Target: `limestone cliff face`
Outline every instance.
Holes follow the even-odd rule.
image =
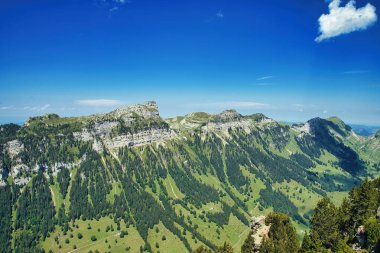
[[[153,101],[149,101],[144,104],[140,104],[130,105],[124,108],[120,108],[110,113],[112,115],[116,118],[122,118],[126,123],[131,122],[134,120],[134,115],[136,114],[145,119],[153,118],[156,119],[160,118],[157,104]]]
[[[110,113],[96,119],[89,127],[83,128],[81,132],[74,132],[73,134],[76,139],[82,141],[93,141],[93,149],[98,152],[103,152],[104,149],[117,149],[123,147],[130,147],[147,145],[158,142],[162,142],[175,136],[175,133],[163,119],[159,115],[157,104],[152,101],[150,101],[144,104],[137,104],[118,109]]]
[[[28,131],[32,128],[37,131],[34,135],[42,135],[36,138],[44,141],[47,128],[52,129],[49,133],[49,138],[53,138],[55,143],[58,147],[67,144],[70,146],[75,145],[73,141],[80,143],[89,143],[93,150],[99,153],[109,150],[112,152],[123,147],[132,147],[148,145],[163,142],[176,136],[175,132],[159,115],[157,104],[152,101],[142,104],[130,105],[126,107],[117,109],[107,114],[95,115],[75,119],[75,124],[56,115],[52,116],[48,115],[30,118],[23,127]],[[32,164],[25,164],[21,158],[22,154],[29,151],[25,149],[25,145],[20,138],[6,142],[3,146],[3,154],[8,156],[11,161],[9,170],[9,174],[15,179],[15,183],[21,185],[25,184],[29,181],[32,171],[37,171],[42,167],[51,171],[52,175],[56,175],[61,167],[65,167],[69,169],[79,165],[82,161],[86,159],[85,155],[74,160],[70,161],[64,161],[56,160],[47,162],[37,161]],[[31,148],[37,152],[44,153],[48,152],[49,146],[42,141],[40,144],[29,143],[29,149]],[[71,132],[63,130],[76,124],[75,131]],[[0,175],[3,174],[4,168],[2,161]],[[0,176],[0,183],[4,182],[3,176]],[[62,132],[60,126],[64,126]],[[79,130],[77,125],[81,126]]]
[[[247,129],[253,126],[256,126],[261,123],[271,123],[275,121],[264,116],[260,117],[256,117],[256,118],[248,116],[243,116],[235,110],[226,110],[221,113],[216,115],[210,120],[207,123],[203,128],[204,130],[209,131],[216,131],[214,130],[224,131],[229,129],[240,128]]]

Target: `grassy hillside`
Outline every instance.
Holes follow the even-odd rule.
[[[300,238],[308,228],[312,211],[319,199],[329,196],[338,204],[351,188],[367,176],[376,175],[379,171],[374,159],[376,150],[378,139],[357,139],[350,129],[337,118],[327,120],[317,119],[308,122],[309,127],[278,124],[261,114],[244,117],[231,110],[219,115],[196,113],[179,118],[171,119],[164,123],[162,119],[146,120],[135,115],[139,123],[132,128],[119,125],[109,135],[94,135],[94,139],[76,139],[73,132],[90,132],[99,124],[113,120],[110,115],[88,117],[83,120],[72,118],[68,119],[50,116],[31,119],[27,125],[15,130],[11,138],[5,138],[1,146],[5,150],[7,142],[15,138],[23,144],[23,149],[11,158],[6,151],[2,152],[2,167],[11,172],[19,163],[34,169],[39,164],[39,177],[34,170],[22,170],[20,175],[10,174],[5,186],[0,187],[0,194],[5,202],[1,218],[7,226],[3,227],[2,247],[36,251],[41,248],[55,252],[106,252],[137,252],[141,250],[148,252],[182,252],[194,250],[202,245],[211,249],[228,241],[238,253],[250,229],[249,222],[251,216],[265,214],[274,211],[286,213],[290,216]],[[104,144],[108,138],[124,134],[125,128],[132,133],[170,127],[176,131],[174,137],[163,141],[140,146],[129,146],[113,149]],[[49,207],[52,213],[37,209],[29,210],[25,204],[37,197],[39,205]],[[14,179],[29,176],[34,179],[25,186],[14,185]],[[101,151],[94,149],[94,140],[102,145]],[[42,226],[35,226],[36,217],[41,217]],[[127,124],[118,118],[116,124]],[[22,222],[17,221],[14,217],[22,217]],[[361,148],[360,144],[367,145],[368,149]],[[42,194],[40,189],[48,189]]]

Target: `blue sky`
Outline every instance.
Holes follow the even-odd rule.
[[[75,116],[108,111],[126,104],[155,100],[159,103],[161,116],[168,117],[199,111],[214,113],[233,107],[243,114],[262,112],[276,120],[293,121],[304,121],[313,117],[326,117],[337,115],[347,122],[380,125],[380,27],[377,14],[380,4],[379,0],[356,1],[356,5],[337,0],[332,3],[322,0],[305,1],[293,0],[239,1],[209,0],[177,1],[173,0],[34,0],[3,0],[0,4],[0,122],[21,122],[30,116],[54,112],[64,116]],[[331,21],[336,14],[340,23],[336,24]]]

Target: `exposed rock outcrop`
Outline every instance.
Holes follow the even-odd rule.
[[[141,131],[135,134],[126,134],[117,136],[112,138],[108,138],[104,139],[104,143],[108,148],[115,149],[122,147],[142,146],[151,144],[152,143],[161,142],[174,137],[176,133],[170,129],[150,129],[145,131]]]
[[[13,140],[6,143],[6,150],[11,159],[13,159],[21,153],[24,149],[24,145],[18,140]]]
[[[253,232],[252,237],[254,239],[255,247],[255,252],[259,252],[259,249],[262,243],[263,239],[268,237],[269,230],[270,228],[270,224],[268,227],[265,223],[265,216],[259,216],[257,217],[251,217],[251,228]]]
[[[110,113],[96,118],[96,121],[89,127],[79,132],[73,133],[75,139],[83,141],[93,141],[93,149],[97,152],[103,152],[104,148],[115,149],[125,147],[141,146],[163,141],[175,137],[175,132],[167,126],[167,124],[160,118],[157,105],[154,101],[149,101],[148,103],[132,105],[126,107],[117,109]],[[146,125],[140,128],[126,133],[115,130],[118,129],[131,127],[138,120],[143,124],[146,119]],[[161,122],[162,127],[150,126],[149,120],[153,120],[157,122]]]
[[[367,241],[365,227],[362,225],[358,227],[357,232],[355,238],[355,242],[352,247],[353,250],[358,251],[365,248],[367,243]]]
[[[124,108],[120,108],[110,113],[112,115],[117,118],[121,118],[127,123],[128,123],[134,120],[135,113],[136,114],[146,119],[153,118],[160,118],[157,104],[153,101],[149,101],[144,104],[138,104],[130,105]]]

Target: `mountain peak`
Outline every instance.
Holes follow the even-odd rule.
[[[160,118],[157,103],[154,101],[148,101],[143,104],[135,104],[129,105],[125,107],[119,108],[111,112],[110,114],[117,118],[122,118],[127,121],[131,121],[129,120],[137,115],[146,119],[151,118]]]
[[[238,120],[242,118],[242,115],[237,112],[236,110],[232,109],[228,110],[226,110],[217,115],[216,116],[218,120],[227,121]]]
[[[327,119],[327,120],[335,124],[341,128],[347,131],[350,131],[351,129],[352,128],[345,124],[345,122],[343,120],[336,116],[334,116]]]

